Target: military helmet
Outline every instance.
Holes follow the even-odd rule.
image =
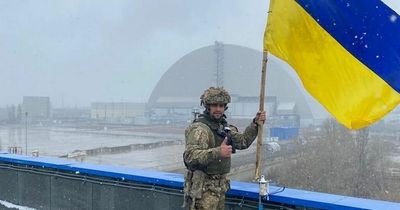
[[[220,87],[211,87],[207,89],[206,89],[200,98],[201,100],[201,105],[218,104],[227,104],[231,102],[231,98],[229,94],[224,88]]]

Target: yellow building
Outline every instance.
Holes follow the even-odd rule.
[[[133,122],[135,117],[144,116],[146,104],[144,103],[139,103],[119,102],[96,102],[91,104],[91,118],[107,122],[111,122],[116,123],[120,122],[124,123]]]

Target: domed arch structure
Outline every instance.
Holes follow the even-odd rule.
[[[233,99],[229,110],[231,111],[235,104],[244,100],[253,101],[252,110],[253,115],[258,108],[258,100],[260,88],[261,65],[262,53],[256,50],[236,45],[227,44],[223,44],[216,42],[216,44],[197,49],[185,55],[171,66],[161,78],[153,90],[148,102],[148,108],[151,110],[160,110],[164,109],[164,114],[169,113],[175,113],[177,109],[184,109],[189,116],[193,107],[198,107],[200,102],[200,96],[207,87],[212,86],[222,86],[229,91]],[[266,87],[268,99],[275,98],[279,104],[287,103],[290,104],[295,104],[297,114],[303,119],[312,119],[313,115],[309,103],[314,103],[307,100],[307,95],[296,77],[289,73],[290,69],[282,64],[274,57],[270,57],[268,62]]]

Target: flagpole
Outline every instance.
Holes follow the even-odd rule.
[[[262,153],[262,151],[261,151],[263,143],[264,125],[263,123],[258,123],[258,135],[257,139],[256,156],[255,181],[260,179],[261,170],[260,166],[262,161],[261,159]],[[268,51],[264,51],[263,55],[262,64],[261,84],[260,89],[259,112],[260,111],[264,111],[265,96],[266,78],[266,69],[268,58]]]

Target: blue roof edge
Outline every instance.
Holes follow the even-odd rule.
[[[71,172],[76,174],[81,173],[104,177],[109,177],[115,179],[126,180],[150,184],[160,185],[180,189],[183,187],[183,175],[174,173],[155,171],[136,169],[117,166],[89,164],[53,157],[37,157],[18,155],[0,151],[0,162],[6,163],[27,165],[36,167],[56,169]],[[400,203],[351,197],[310,191],[300,190],[288,188],[283,191],[269,196],[270,201],[284,204],[314,208],[329,209],[375,209],[396,210],[400,209]],[[228,196],[242,197],[254,200],[258,200],[258,193],[259,187],[258,183],[231,181],[231,189],[227,192]],[[279,191],[280,187],[270,186],[269,190],[270,194]]]

